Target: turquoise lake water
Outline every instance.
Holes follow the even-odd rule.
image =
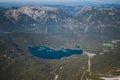
[[[29,47],[29,49],[32,55],[46,59],[61,59],[61,58],[70,56],[74,54],[81,54],[84,52],[81,50],[77,49],[73,49],[65,48],[67,49],[63,48],[59,50],[56,50],[46,46],[37,46],[35,47]],[[81,47],[77,46],[75,47],[79,48]]]

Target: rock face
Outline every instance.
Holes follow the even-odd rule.
[[[85,25],[84,26],[84,31],[87,32],[101,33],[102,34],[107,33],[118,32],[117,29],[119,29],[120,21],[120,14],[119,16],[120,12],[119,8],[107,7],[84,7],[77,13],[76,17],[79,22],[83,22],[81,24]],[[108,28],[109,30],[109,31],[107,30]]]
[[[92,34],[96,33],[97,34],[119,34],[120,24],[120,11],[119,7],[100,7],[84,6],[72,7],[66,6],[68,7],[62,6],[63,7],[57,6],[52,7],[44,6],[24,6],[24,7],[8,9],[6,10],[0,10],[0,19],[1,17],[0,23],[1,21],[0,28],[1,28],[0,32],[14,32],[19,31],[19,32],[23,31],[39,33],[65,33],[65,32],[69,33],[73,32],[72,33]],[[71,12],[75,11],[75,13],[74,14]]]
[[[60,24],[63,24],[64,20],[72,16],[67,13],[56,8],[44,6],[45,7],[41,6],[35,6],[33,7],[22,7],[15,9],[10,9],[5,11],[1,13],[1,16],[5,19],[4,22],[9,22],[9,24],[5,25],[0,25],[2,26],[6,26],[2,29],[4,30],[9,27],[11,27],[12,30],[11,31],[17,30],[18,31],[22,30],[23,32],[23,30],[30,31],[34,31],[35,29],[35,32],[44,32],[48,29],[46,28],[50,28],[48,30],[50,29],[50,31],[54,28],[56,27],[54,26],[60,26]]]

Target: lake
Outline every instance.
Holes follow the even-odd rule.
[[[57,50],[51,48],[46,46],[38,46],[34,47],[29,47],[29,49],[32,55],[46,59],[61,59],[61,58],[70,56],[74,54],[78,54],[76,55],[80,54],[83,54],[83,50],[77,49],[73,49],[65,48],[67,49],[64,48]],[[75,46],[78,47],[80,46]]]

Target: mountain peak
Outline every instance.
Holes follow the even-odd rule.
[[[40,17],[46,14],[46,12],[50,11],[51,12],[57,12],[57,8],[50,7],[46,6],[42,7],[44,6],[33,6],[29,7],[27,6],[23,6],[25,7],[21,7],[17,9],[7,10],[5,13],[5,14],[8,18],[9,20],[11,17],[17,21],[20,14],[24,14],[34,19],[35,20],[39,17]]]

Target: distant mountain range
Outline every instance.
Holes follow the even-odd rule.
[[[92,34],[96,33],[97,34],[119,34],[120,27],[120,9],[118,6],[118,5],[111,7],[110,5],[106,6],[104,5],[99,7],[91,6],[32,6],[16,7],[8,9],[4,8],[1,8],[0,11],[0,31],[1,33],[6,32],[24,32],[47,33],[71,33]]]

